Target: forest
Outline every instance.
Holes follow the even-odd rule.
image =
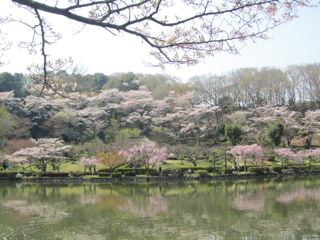
[[[4,173],[15,175],[51,174],[60,176],[79,175],[91,175],[102,177],[111,177],[145,175],[161,175],[205,177],[223,174],[258,174],[315,171],[320,170],[319,158],[320,82],[320,64],[314,64],[290,66],[284,69],[271,67],[238,69],[221,75],[201,75],[192,77],[185,83],[172,76],[158,74],[118,73],[107,75],[100,73],[90,74],[62,71],[50,72],[49,84],[55,88],[43,91],[41,82],[35,74],[0,73],[0,128],[1,168]]]

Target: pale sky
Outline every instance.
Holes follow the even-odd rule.
[[[183,66],[179,68],[172,66],[167,66],[165,70],[146,66],[144,63],[150,61],[149,49],[146,44],[142,44],[137,38],[127,35],[113,36],[104,30],[91,27],[86,27],[80,33],[76,33],[82,29],[81,25],[76,25],[72,22],[64,18],[55,19],[57,31],[63,34],[63,39],[59,43],[47,50],[52,57],[66,57],[71,56],[76,64],[86,69],[86,73],[91,73],[100,72],[106,74],[111,74],[115,72],[126,72],[131,71],[137,73],[164,73],[172,75],[185,80],[195,75],[212,74],[219,74],[243,67],[257,67],[270,66],[283,68],[290,65],[320,62],[320,8],[315,9],[304,9],[299,12],[300,17],[275,29],[269,33],[270,40],[259,40],[254,43],[252,41],[246,42],[246,46],[240,50],[240,55],[218,54],[214,57],[204,59],[203,62],[195,66]],[[18,48],[14,43],[10,50],[6,51],[1,58],[6,64],[0,67],[0,72],[26,72],[26,67],[33,62],[41,60],[40,55],[30,56],[26,50]],[[29,39],[28,30],[17,24],[11,24],[0,28],[6,33],[10,40]],[[1,0],[0,7],[0,16],[9,11],[15,13],[10,6],[10,0]]]

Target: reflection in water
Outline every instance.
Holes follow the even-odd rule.
[[[294,202],[298,202],[310,200],[320,200],[320,189],[311,189],[313,190],[302,188],[298,188],[286,193],[281,194],[276,200],[284,204],[288,204]]]
[[[48,224],[52,224],[62,220],[63,219],[69,215],[69,214],[61,209],[63,207],[60,205],[55,205],[43,204],[39,202],[33,203],[28,202],[25,200],[8,200],[10,201],[5,201],[2,205],[3,207],[13,209],[11,210],[17,211],[22,215],[32,216],[36,216],[41,217],[42,221]]]
[[[82,205],[94,205],[101,201],[101,196],[89,194],[90,195],[81,195],[79,199],[79,203]]]
[[[242,194],[238,194],[234,200],[233,203],[233,207],[238,210],[249,211],[263,211],[265,203],[265,195],[262,193],[260,193],[255,195],[251,194],[245,194],[247,195]]]
[[[155,239],[196,240],[281,240],[320,239],[320,178],[314,177],[295,180],[227,182],[183,184],[179,185],[172,184],[164,185],[135,185],[95,184],[47,186],[34,184],[0,185],[0,239],[32,239],[36,240],[55,239],[77,240],[88,239],[96,240],[105,239],[127,239],[150,240]]]
[[[145,198],[141,203],[141,201],[137,201],[130,199],[128,199],[126,203],[122,205],[118,206],[121,211],[133,214],[136,216],[141,217],[154,217],[159,214],[163,214],[167,212],[168,212],[168,206],[167,202],[165,198],[159,195],[153,195],[155,196],[150,196]]]

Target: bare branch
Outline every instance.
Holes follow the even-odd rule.
[[[40,92],[40,96],[42,95],[45,88],[48,84],[47,77],[47,55],[45,51],[45,43],[46,45],[45,33],[43,23],[43,21],[40,15],[38,10],[36,9],[34,9],[37,17],[39,21],[39,25],[41,30],[41,38],[42,40],[41,53],[43,57],[43,84],[42,88]]]
[[[167,64],[195,64],[201,59],[208,55],[212,55],[216,52],[224,51],[236,54],[244,39],[250,39],[265,38],[267,31],[295,17],[297,8],[305,6],[314,6],[319,4],[313,0],[234,0],[222,1],[200,0],[188,0],[181,2],[173,2],[162,0],[132,0],[128,1],[118,0],[93,0],[55,1],[54,5],[42,0],[35,1],[27,0],[11,0],[18,5],[35,9],[39,12],[44,12],[65,17],[83,24],[100,27],[112,33],[117,32],[123,32],[137,37],[150,46],[152,55],[156,58],[160,66]],[[175,6],[179,11],[173,11]]]

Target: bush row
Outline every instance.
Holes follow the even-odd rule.
[[[142,169],[122,168],[117,169],[113,172],[111,172],[107,169],[102,169],[97,173],[99,177],[110,177],[114,178],[121,177],[134,177],[138,175],[157,176],[170,176],[181,177],[190,175],[202,177],[210,176],[214,173],[215,174],[229,175],[235,172],[244,172],[244,167],[242,166],[237,169],[229,168],[225,169],[221,166],[219,166],[214,169],[213,167],[203,168],[205,167],[197,167],[178,169],[165,169],[160,172],[154,169],[148,169],[140,168]],[[245,171],[247,172],[260,175],[268,173],[298,172],[316,171],[320,171],[320,165],[296,164],[292,164],[290,165],[286,165],[282,167],[281,165],[263,166],[248,166]],[[45,172],[47,173],[16,172],[2,171],[0,174],[0,179],[14,179],[18,176],[24,176],[47,177],[82,177],[88,174],[81,172]]]

